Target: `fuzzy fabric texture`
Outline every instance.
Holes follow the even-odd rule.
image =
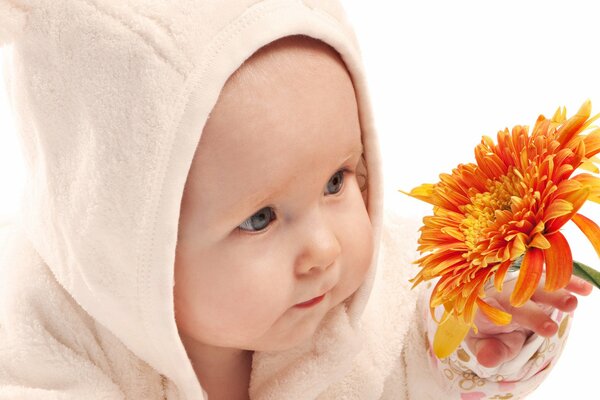
[[[26,166],[26,180],[13,240],[9,241],[2,269],[5,273],[0,346],[0,398],[160,398],[197,400],[205,397],[177,331],[173,306],[174,260],[182,193],[202,129],[228,77],[259,48],[277,39],[298,33],[324,41],[340,53],[355,86],[368,176],[368,212],[373,226],[375,249],[365,281],[345,308],[341,304],[321,326],[311,347],[294,349],[277,355],[257,354],[251,385],[253,398],[304,398],[328,391],[330,385],[352,372],[353,361],[365,347],[363,316],[375,281],[383,216],[383,190],[380,156],[360,53],[355,36],[338,1],[262,0],[195,1],[111,0],[1,0],[2,37],[12,43],[7,85]]]
[[[249,391],[252,400],[395,399],[424,400],[423,393],[435,399],[453,399],[460,395],[436,384],[427,365],[426,326],[416,304],[422,289],[411,290],[409,280],[415,273],[418,225],[383,207],[383,189],[380,154],[359,47],[338,0],[172,0],[0,0],[0,44],[12,44],[6,82],[28,171],[19,214],[0,231],[0,399],[138,399],[199,400],[207,397],[197,378],[178,333],[173,306],[174,264],[180,208],[184,187],[203,128],[225,82],[247,58],[264,45],[285,36],[303,34],[323,41],[338,51],[350,73],[356,93],[368,176],[368,212],[373,228],[375,250],[364,283],[348,302],[331,310],[310,342],[281,353],[255,352]]]
[[[6,44],[9,44],[18,39],[23,30],[24,26],[26,22],[27,10],[23,4],[17,0],[0,0],[0,47]]]
[[[270,400],[286,398],[299,400],[310,399],[330,400],[345,399],[408,399],[407,392],[408,383],[405,378],[404,362],[401,356],[403,349],[414,345],[406,340],[410,328],[416,326],[418,294],[425,288],[421,287],[412,290],[409,280],[416,272],[416,267],[410,263],[417,257],[416,249],[418,225],[416,221],[404,218],[390,207],[385,209],[378,269],[368,303],[362,316],[359,337],[355,336],[342,308],[334,309],[328,316],[332,323],[325,324],[328,328],[321,330],[310,344],[295,350],[300,357],[292,357],[284,353],[260,353],[255,355],[253,377],[250,390],[251,398]],[[329,375],[321,376],[323,364],[332,369]],[[424,379],[431,376],[430,370],[423,370]],[[425,331],[420,331],[418,336],[423,336]],[[421,358],[427,359],[424,351]],[[345,353],[346,359],[340,358]],[[305,382],[312,383],[308,387]]]
[[[0,232],[10,239],[6,244],[9,250],[1,260],[19,264],[21,268],[9,268],[6,278],[11,284],[2,289],[6,303],[3,309],[0,348],[0,399],[182,399],[186,398],[174,383],[134,354],[112,332],[90,316],[58,282],[17,224]],[[380,260],[372,291],[361,322],[360,335],[355,335],[347,315],[342,308],[333,309],[328,320],[309,345],[281,353],[255,353],[250,393],[252,399],[329,399],[420,399],[407,396],[408,385],[402,351],[415,345],[405,340],[411,327],[417,326],[416,302],[418,291],[412,292],[408,280],[415,271],[410,265],[416,240],[416,224],[386,209],[380,252]],[[430,373],[426,368],[419,378],[420,383],[429,379]],[[424,350],[416,356],[426,361]],[[416,336],[424,337],[421,330]]]
[[[183,190],[202,130],[225,82],[247,58],[264,45],[285,36],[303,34],[323,41],[338,51],[346,65],[355,87],[368,175],[368,211],[373,227],[375,249],[366,280],[348,302],[331,310],[310,342],[281,353],[255,352],[249,391],[252,400],[395,399],[423,400],[424,389],[433,399],[453,399],[460,395],[436,384],[427,365],[426,326],[416,304],[422,289],[411,290],[409,280],[415,273],[418,225],[384,206],[380,154],[359,47],[338,0],[172,0],[0,0],[0,44],[12,44],[7,86],[28,171],[19,214],[0,230],[0,399],[138,399],[199,400],[207,397],[197,378],[178,333],[173,306],[174,264],[180,208]]]

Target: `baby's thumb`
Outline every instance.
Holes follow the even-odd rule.
[[[0,47],[13,42],[16,41],[22,32],[26,21],[28,8],[27,7],[22,0],[0,0]]]

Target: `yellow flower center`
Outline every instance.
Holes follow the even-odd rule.
[[[488,191],[481,193],[472,193],[470,197],[471,203],[463,206],[460,210],[465,216],[460,225],[461,230],[465,237],[465,243],[469,249],[469,253],[478,250],[478,244],[487,237],[485,230],[495,222],[495,210],[511,210],[511,196],[519,196],[518,186],[523,177],[518,177],[518,171],[515,175],[515,170],[511,169],[508,174],[503,176],[496,180],[488,180],[486,187]]]

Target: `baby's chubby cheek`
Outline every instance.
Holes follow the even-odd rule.
[[[345,297],[351,296],[364,282],[371,263],[374,248],[373,239],[372,226],[366,210],[361,217],[355,220],[354,228],[350,232],[354,233],[347,238],[342,259],[342,277],[339,289]]]
[[[290,306],[290,283],[280,278],[278,286],[273,284],[278,278],[270,275],[263,276],[259,273],[260,269],[245,265],[246,269],[239,269],[237,273],[214,276],[190,276],[186,279],[181,275],[175,286],[175,309],[178,328],[182,333],[206,344],[229,347],[242,347],[263,336]],[[244,270],[255,272],[245,274]],[[220,269],[213,264],[216,270]]]

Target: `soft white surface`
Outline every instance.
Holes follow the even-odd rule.
[[[533,125],[538,114],[551,115],[558,106],[565,105],[570,116],[587,97],[592,100],[593,112],[600,112],[600,83],[596,52],[600,30],[591,2],[513,1],[495,2],[460,1],[446,2],[442,0],[406,2],[343,0],[362,46],[381,140],[386,178],[390,191],[396,188],[409,189],[423,182],[434,182],[439,172],[449,172],[457,163],[473,161],[472,150],[483,134],[494,136],[498,130],[518,124]],[[592,398],[597,377],[586,365],[590,359],[600,357],[600,351],[593,345],[600,323],[596,317],[600,296],[596,290],[593,295],[581,300],[568,344],[559,363],[550,376],[529,399]],[[0,217],[16,210],[23,177],[23,167],[2,80],[0,87]],[[590,244],[571,224],[564,229],[577,259],[599,269],[600,263]],[[405,205],[409,213],[423,215],[430,212],[429,207],[407,198]],[[600,222],[600,206],[590,205],[584,208],[586,216]]]
[[[593,1],[509,1],[498,2],[430,0],[405,2],[344,0],[349,17],[353,21],[365,60],[382,146],[385,176],[389,187],[407,190],[424,182],[435,182],[439,173],[448,172],[459,163],[474,161],[473,149],[483,135],[495,137],[498,130],[519,124],[532,126],[540,113],[549,116],[560,106],[565,106],[571,116],[587,98],[592,100],[593,113],[600,112],[600,71],[597,64],[600,27]],[[600,290],[586,298],[581,298],[569,339],[560,361],[544,383],[527,399],[540,400],[570,398],[589,399],[597,397],[597,373],[590,367],[600,354],[597,341],[600,325],[597,315],[600,307]],[[587,240],[572,223],[563,229],[578,260],[600,270],[600,260]],[[427,205],[408,199],[405,203],[407,212],[421,214],[432,213]],[[591,203],[581,213],[600,222],[600,206]]]

